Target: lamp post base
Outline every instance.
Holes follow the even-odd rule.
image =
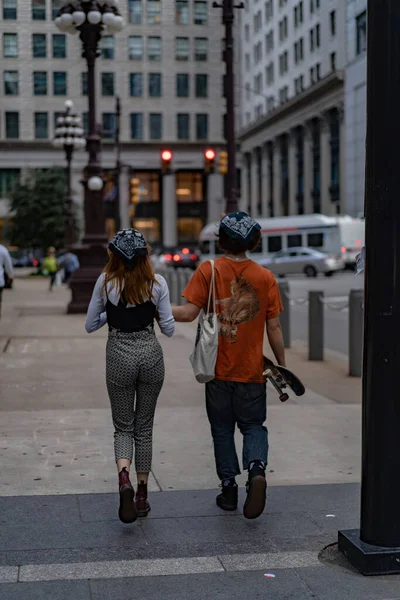
[[[349,530],[339,531],[338,536],[338,545],[339,551],[343,553],[352,565],[363,575],[377,575],[400,574],[400,547],[394,548],[389,548],[371,545],[360,541],[360,530]]]
[[[84,244],[76,246],[72,249],[77,255],[81,265],[79,269],[73,273],[70,283],[70,287],[72,294],[72,298],[67,308],[67,314],[86,314],[92,294],[94,286],[105,265],[107,260],[106,241],[103,236],[102,243]]]

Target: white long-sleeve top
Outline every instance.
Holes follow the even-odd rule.
[[[116,288],[111,289],[109,284],[107,290],[107,295],[105,294],[104,285],[105,274],[101,274],[96,283],[88,309],[85,326],[87,332],[91,333],[99,329],[107,323],[106,304],[108,295],[108,300],[117,306],[120,300],[120,296]],[[172,313],[168,287],[164,278],[161,275],[155,274],[156,282],[153,288],[153,296],[151,300],[156,306],[158,313],[158,321],[162,333],[170,338],[173,334],[175,329],[175,322]],[[131,304],[127,304],[127,308],[135,306]]]
[[[5,278],[4,273],[6,272],[8,277],[12,280],[14,275],[13,272],[13,266],[11,257],[6,247],[0,244],[0,288],[3,288],[5,285]]]

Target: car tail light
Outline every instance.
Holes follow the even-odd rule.
[[[170,261],[172,260],[172,255],[170,254],[166,254],[165,256],[165,260]]]
[[[191,253],[190,258],[192,261],[197,261],[198,258],[196,254],[192,254]]]
[[[345,254],[347,250],[346,247],[342,246],[341,249],[342,254]]]
[[[190,251],[188,248],[183,248],[182,250],[182,254],[187,255],[191,252]]]
[[[181,258],[179,254],[175,254],[173,257],[173,261],[175,262],[179,262],[181,259]]]
[[[33,261],[33,266],[36,267],[40,264],[39,263],[35,258]]]

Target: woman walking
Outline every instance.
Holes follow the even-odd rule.
[[[86,319],[86,332],[91,333],[107,323],[109,331],[106,355],[106,381],[111,404],[113,422],[115,430],[114,437],[115,457],[119,475],[119,488],[120,498],[119,519],[125,523],[133,523],[138,516],[146,516],[150,510],[147,494],[147,485],[152,459],[152,439],[154,415],[157,401],[164,379],[164,363],[162,350],[154,331],[154,319],[156,318],[163,334],[173,336],[174,324],[166,281],[159,275],[154,275],[149,256],[148,247],[143,235],[135,229],[127,229],[117,233],[109,245],[109,261],[95,286]],[[135,501],[135,496],[129,473],[133,457],[133,444],[135,444],[135,465],[138,484]]]

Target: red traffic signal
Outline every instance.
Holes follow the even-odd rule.
[[[171,169],[172,153],[170,150],[163,150],[161,153],[162,168],[162,172],[164,175],[167,174],[171,173]]]
[[[216,154],[215,150],[211,149],[206,149],[204,152],[204,168],[206,173],[209,174],[214,172],[215,164],[215,160]]]

